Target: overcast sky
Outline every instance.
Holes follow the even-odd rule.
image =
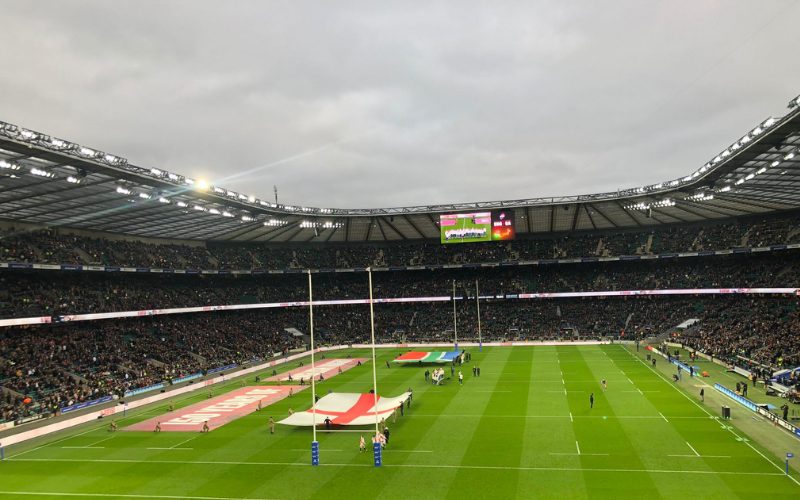
[[[2,34],[0,45],[0,119],[127,158],[131,163],[206,179],[227,188],[270,200],[277,184],[281,203],[324,207],[365,208],[580,194],[612,190],[673,179],[695,170],[763,119],[784,114],[789,100],[800,93],[800,36],[796,27],[800,6],[796,0],[576,1],[468,2],[359,2],[237,1],[25,2],[1,0]]]

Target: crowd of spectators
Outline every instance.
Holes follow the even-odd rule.
[[[0,420],[14,420],[39,414],[54,414],[63,407],[110,395],[123,396],[126,391],[144,387],[221,367],[273,356],[301,346],[300,340],[283,331],[283,327],[308,325],[295,323],[299,310],[285,309],[266,314],[253,312],[223,312],[188,315],[155,317],[43,326],[35,328],[7,328],[0,331],[0,387],[4,388],[0,400]]]
[[[710,257],[540,265],[406,271],[373,272],[373,295],[378,298],[451,296],[455,285],[457,295],[474,295],[476,280],[482,295],[513,295],[521,293],[560,293],[567,292],[712,288],[771,287],[800,287],[800,270],[797,250]],[[0,319],[15,317],[36,317],[188,307],[248,304],[308,300],[308,277],[304,274],[215,275],[140,273],[92,273],[39,270],[0,270]],[[367,276],[362,273],[321,273],[313,275],[314,300],[366,299],[369,295]]]
[[[222,311],[50,325],[0,330],[0,385],[6,389],[0,400],[0,415],[9,421],[38,413],[53,413],[63,406],[139,388],[220,367],[264,358],[302,346],[302,341],[284,331],[287,327],[309,332],[308,310],[302,306],[258,311]],[[483,341],[525,341],[594,339],[606,336],[634,339],[661,334],[691,318],[700,322],[680,333],[679,341],[725,360],[738,355],[775,366],[792,366],[800,362],[799,311],[797,297],[734,296],[656,296],[572,299],[491,299],[481,301],[481,337]],[[377,342],[450,342],[453,338],[453,303],[446,303],[377,304],[375,308],[375,331]],[[367,343],[371,337],[369,308],[363,305],[315,307],[315,333],[319,344]],[[458,334],[462,341],[478,340],[477,306],[474,298],[457,302]]]
[[[320,246],[291,248],[285,245],[211,243],[204,245],[157,244],[119,239],[93,238],[69,234],[68,229],[0,232],[0,251],[5,261],[53,263],[73,265],[92,264],[127,267],[178,269],[235,269],[248,270],[300,268],[327,269],[347,267],[433,265],[569,258],[585,258],[704,251],[783,244],[799,240],[800,235],[794,233],[800,226],[800,217],[792,217],[688,227],[672,227],[624,233],[580,233],[564,235],[543,234],[534,239],[519,239],[515,241],[444,245],[436,243],[419,243],[378,246]]]

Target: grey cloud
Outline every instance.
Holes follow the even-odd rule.
[[[799,12],[793,1],[731,3],[699,0],[680,2],[236,2],[4,2],[5,39],[14,41],[0,49],[0,120],[9,121],[127,157],[131,162],[219,181],[223,186],[269,199],[276,183],[285,203],[345,207],[373,207],[562,195],[612,190],[675,178],[694,170],[770,113],[781,114],[786,101],[798,93],[797,36],[792,22]]]

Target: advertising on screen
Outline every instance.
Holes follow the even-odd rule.
[[[496,211],[492,212],[492,222],[491,239],[496,241],[511,240],[515,239],[515,218],[513,210],[507,210],[505,211]]]
[[[452,214],[440,215],[441,243],[445,244],[456,243],[462,243],[491,241],[492,217],[491,212],[480,212],[478,213]]]

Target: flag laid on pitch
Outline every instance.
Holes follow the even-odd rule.
[[[417,363],[421,362],[426,363],[443,363],[452,361],[461,353],[457,351],[449,351],[447,352],[409,352],[393,360],[396,363]]]
[[[351,393],[333,393],[325,396],[316,403],[316,418],[313,414],[313,408],[302,412],[298,412],[277,423],[281,424],[299,426],[313,426],[315,417],[317,426],[323,426],[325,419],[329,418],[333,425],[376,425],[375,395],[369,393],[365,394]],[[393,411],[401,405],[410,397],[410,393],[403,393],[403,395],[393,398],[385,398],[378,396],[377,412],[378,416],[378,421],[391,416]]]

